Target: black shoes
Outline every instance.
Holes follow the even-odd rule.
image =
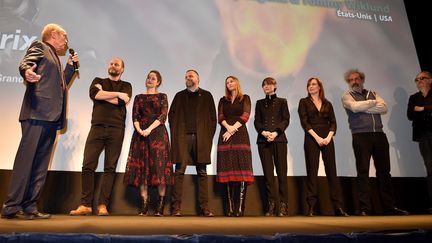
[[[314,206],[310,206],[309,204],[308,209],[306,216],[313,217],[314,215]]]
[[[49,214],[42,213],[38,211],[33,212],[29,213],[29,212],[18,211],[18,212],[11,214],[4,215],[3,213],[1,216],[1,218],[6,219],[15,219],[23,217],[23,218],[28,220],[41,219],[47,219],[51,218],[51,215]]]
[[[141,216],[146,216],[148,212],[149,203],[148,198],[146,199],[145,200],[142,196],[141,198],[141,204],[139,212],[140,217]]]
[[[35,212],[31,212],[31,213],[24,212],[24,217],[29,220],[40,219],[47,219],[51,218],[51,215],[49,214],[43,213],[36,211]]]
[[[280,217],[284,217],[288,215],[288,207],[287,203],[281,201],[280,204],[278,216]]]
[[[385,213],[387,215],[409,215],[409,212],[398,208],[397,207],[393,207],[393,208],[386,210]]]
[[[335,216],[341,216],[348,217],[349,215],[341,208],[336,208],[335,211]]]
[[[214,215],[208,208],[204,208],[202,209],[201,210],[201,215],[205,217],[214,217]]]
[[[274,201],[269,201],[268,204],[268,208],[266,213],[265,211],[265,216],[274,216],[275,212],[275,205]]]
[[[397,207],[393,207],[393,208],[388,209],[384,211],[384,215],[397,215],[401,216],[405,215],[409,215],[409,212],[398,208]],[[361,210],[359,214],[359,216],[370,216],[371,214],[366,210]]]
[[[208,208],[204,208],[202,209],[201,210],[200,215],[206,217],[214,217],[214,215]],[[182,216],[181,209],[179,208],[173,208],[171,212],[172,217],[173,216],[180,217]]]
[[[181,217],[182,215],[181,210],[179,208],[175,208],[173,209],[172,210],[171,216],[172,214],[172,216]]]
[[[159,198],[157,208],[155,212],[154,216],[163,216],[164,212],[165,202],[165,197],[163,196],[159,196]]]
[[[13,219],[18,218],[17,213],[12,213],[14,214],[2,214],[1,217],[3,219]]]

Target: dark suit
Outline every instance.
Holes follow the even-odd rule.
[[[63,128],[66,122],[65,110],[66,104],[67,86],[72,78],[74,70],[72,65],[67,65],[64,71],[62,71],[62,66],[54,48],[48,44],[40,41],[35,41],[30,46],[20,64],[19,69],[21,74],[25,79],[25,71],[37,63],[36,73],[41,76],[40,80],[35,83],[26,83],[26,90],[23,101],[19,118],[22,130],[22,138],[16,156],[13,168],[8,195],[2,210],[2,215],[12,215],[21,210],[29,213],[37,211],[37,202],[44,184],[55,139],[57,130]]]
[[[276,201],[278,197],[280,201],[287,203],[288,199],[287,170],[287,140],[285,132],[289,124],[290,115],[288,108],[287,100],[283,98],[278,98],[275,94],[257,101],[255,111],[255,117],[254,124],[258,134],[257,142],[258,146],[258,150],[262,165],[265,179],[267,195],[270,202]],[[277,132],[278,136],[271,142],[267,142],[267,139],[262,135],[262,131]],[[279,185],[279,196],[277,196],[276,189],[277,188],[274,181],[274,168],[275,166]]]

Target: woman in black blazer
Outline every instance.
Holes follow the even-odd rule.
[[[278,213],[278,216],[285,216],[288,214],[287,209],[288,198],[287,175],[287,140],[285,132],[289,124],[290,115],[288,108],[287,99],[276,97],[276,79],[269,77],[263,80],[262,85],[263,90],[266,96],[265,99],[258,100],[256,104],[255,117],[254,124],[258,134],[257,142],[258,146],[258,150],[263,169],[268,200],[268,206],[265,215],[272,216]],[[274,181],[274,170],[275,166],[279,185],[279,193],[276,192],[276,185]],[[279,209],[276,213],[276,203],[279,203]]]

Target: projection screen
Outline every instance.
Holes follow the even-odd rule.
[[[420,69],[404,5],[402,0],[366,0],[362,1],[338,0],[150,0],[56,0],[0,0],[0,111],[2,118],[0,129],[0,169],[11,170],[21,134],[18,118],[25,86],[18,72],[18,65],[30,43],[39,38],[43,26],[48,23],[59,23],[68,31],[69,45],[77,51],[80,57],[80,78],[75,80],[69,91],[68,114],[68,125],[65,133],[59,133],[49,170],[68,171],[81,171],[85,141],[90,127],[92,104],[88,92],[89,86],[94,77],[107,77],[107,67],[111,58],[117,56],[125,60],[125,71],[121,79],[132,83],[134,96],[145,91],[144,81],[149,70],[156,69],[162,73],[163,83],[159,91],[167,94],[170,103],[177,92],[185,88],[184,74],[187,69],[196,69],[201,75],[201,87],[211,92],[216,103],[224,94],[224,81],[227,76],[234,75],[239,78],[244,92],[250,96],[252,101],[252,112],[247,125],[251,141],[254,175],[263,175],[255,141],[257,136],[253,123],[255,100],[265,98],[260,84],[265,77],[272,76],[278,81],[277,96],[287,98],[291,117],[286,133],[288,137],[288,176],[301,176],[306,174],[303,146],[304,132],[300,125],[297,109],[299,100],[307,95],[306,82],[309,77],[318,76],[323,80],[327,99],[332,102],[336,115],[338,129],[335,138],[338,176],[356,176],[355,164],[346,113],[341,104],[341,97],[347,86],[343,79],[344,72],[351,68],[358,68],[366,73],[365,87],[378,92],[387,102],[390,111],[383,117],[384,128],[390,143],[392,175],[403,177],[418,177],[426,175],[418,150],[417,144],[411,141],[411,123],[405,118],[408,96],[416,91],[413,78]],[[126,131],[117,171],[124,172],[133,128],[131,118],[132,103],[129,103],[126,124]],[[212,154],[213,163],[207,167],[209,174],[216,174],[216,148],[219,124],[214,139]],[[101,171],[104,157],[102,153],[97,171]],[[187,173],[194,174],[195,168],[188,168]],[[324,175],[324,167],[320,166],[320,175]],[[373,167],[370,175],[375,174]]]

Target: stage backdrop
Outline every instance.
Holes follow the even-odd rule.
[[[80,55],[80,78],[76,80],[70,90],[68,113],[68,125],[66,133],[59,135],[49,170],[72,171],[81,171],[84,146],[90,126],[92,104],[87,90],[94,77],[106,77],[108,63],[112,57],[119,56],[125,60],[125,71],[122,79],[133,83],[133,97],[145,90],[144,81],[149,70],[156,69],[162,73],[163,81],[160,91],[166,93],[171,102],[176,92],[185,88],[184,75],[186,69],[196,69],[201,75],[201,87],[210,91],[214,96],[215,106],[224,93],[224,80],[229,74],[239,77],[244,92],[252,98],[252,111],[248,125],[253,154],[253,167],[255,175],[263,175],[255,142],[257,135],[253,125],[255,101],[264,97],[261,87],[262,80],[269,75],[278,80],[278,96],[287,98],[291,116],[290,124],[287,131],[289,141],[288,164],[288,175],[300,176],[306,174],[303,147],[304,132],[301,128],[297,111],[299,99],[306,96],[306,80],[312,76],[318,76],[323,80],[327,98],[332,102],[335,109],[338,128],[335,138],[338,174],[342,176],[356,176],[356,171],[346,113],[341,104],[341,97],[347,86],[343,79],[343,73],[349,68],[358,68],[366,73],[365,87],[376,91],[387,101],[389,112],[382,117],[391,148],[392,176],[417,177],[426,175],[419,155],[417,145],[411,141],[411,125],[405,116],[408,96],[416,90],[413,78],[420,69],[404,6],[402,0],[369,0],[362,1],[340,0],[158,0],[109,0],[56,0],[0,0],[0,113],[2,117],[0,129],[0,169],[11,170],[21,134],[18,117],[25,87],[18,71],[18,64],[30,43],[40,37],[40,31],[45,24],[53,22],[63,25],[69,36],[69,43]],[[133,128],[131,118],[132,101],[128,106],[127,126],[121,155],[117,171],[124,172]],[[216,147],[219,124],[214,140],[212,156],[214,163],[208,167],[209,174],[216,174]],[[194,167],[188,169],[188,173],[195,174]],[[321,165],[320,175],[324,175]],[[371,175],[376,174],[372,167]]]

